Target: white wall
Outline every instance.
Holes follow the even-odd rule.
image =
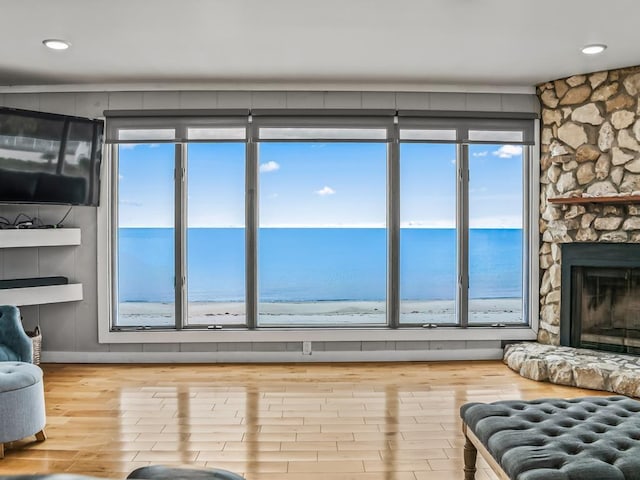
[[[313,356],[302,356],[302,342],[155,343],[151,344],[130,343],[98,344],[97,233],[97,209],[92,207],[74,207],[64,226],[79,227],[82,232],[82,245],[75,247],[50,247],[19,249],[0,249],[0,279],[60,275],[67,276],[71,281],[83,283],[84,301],[21,308],[26,329],[31,329],[39,323],[43,332],[43,361],[71,362],[212,361],[287,361],[410,360],[484,358],[498,358],[500,354],[500,340],[343,341],[313,342]],[[537,97],[533,94],[388,92],[220,91],[171,91],[87,92],[74,93],[0,93],[0,105],[17,108],[97,118],[102,116],[104,110],[247,108],[291,108],[410,109],[500,112],[539,112]],[[14,218],[19,212],[38,216],[46,223],[56,223],[64,214],[68,207],[58,206],[37,207],[0,205],[0,216]]]

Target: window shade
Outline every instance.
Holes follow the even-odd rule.
[[[536,114],[486,114],[481,117],[472,116],[468,113],[452,114],[446,114],[441,111],[439,116],[434,112],[424,112],[423,116],[417,112],[398,112],[399,117],[400,139],[404,141],[449,141],[457,143],[502,143],[531,145],[535,143],[535,122]],[[437,138],[445,136],[443,132],[447,132],[446,138]]]
[[[171,143],[201,141],[244,141],[247,137],[246,133],[249,120],[248,110],[204,110],[202,111],[105,111],[106,123],[106,143]]]
[[[242,141],[248,140],[250,131],[254,131],[258,141],[356,141],[384,142],[393,140],[395,111],[346,111],[337,113],[331,110],[308,111],[303,113],[296,111],[205,110],[201,111],[106,111],[106,143],[166,143],[189,142]],[[397,111],[399,137],[402,142],[493,143],[532,145],[535,143],[535,114],[521,113],[440,112],[430,111]]]

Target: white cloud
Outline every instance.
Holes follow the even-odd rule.
[[[335,190],[328,186],[324,186],[322,189],[315,191],[316,194],[322,196],[332,195],[336,193]]]
[[[124,205],[134,207],[141,207],[144,205],[140,202],[127,200],[120,200],[120,205]]]
[[[118,177],[119,180],[123,180],[124,178],[125,177],[121,174],[119,174]]]
[[[423,228],[448,229],[455,228],[455,220],[435,219],[429,220],[414,220],[403,222],[401,222],[401,228],[414,228],[418,229]]]
[[[260,172],[264,173],[276,171],[280,169],[280,165],[277,162],[273,161],[268,161],[268,162],[261,164],[260,163],[259,170]]]
[[[143,145],[145,144],[127,143],[123,143],[119,144],[120,149],[124,149],[129,150],[134,149],[139,145]],[[154,143],[152,144],[144,145],[150,148],[158,148],[162,144]]]
[[[504,145],[492,153],[500,158],[511,158],[522,154],[522,147],[515,145]]]
[[[489,152],[487,151],[482,151],[480,152],[474,152],[472,155],[472,156],[477,157],[485,157],[487,156]]]

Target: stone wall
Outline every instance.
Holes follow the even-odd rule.
[[[540,271],[541,275],[540,298],[541,303],[538,342],[559,345],[561,259],[560,244],[570,242],[609,242],[640,243],[640,205],[617,206],[604,204],[568,205],[550,204],[547,199],[555,197],[586,196],[617,196],[640,192],[640,66],[571,77],[539,85],[537,91],[542,105],[540,231],[542,238],[540,253]]]

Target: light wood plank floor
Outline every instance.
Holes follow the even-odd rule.
[[[363,480],[445,480],[462,478],[462,437],[458,412],[460,405],[470,401],[487,402],[506,399],[585,396],[602,393],[525,380],[498,361],[476,362],[256,365],[44,365],[49,439],[37,444],[30,439],[7,445],[5,460],[0,460],[0,473],[72,472],[119,479],[138,466],[153,464],[187,465],[225,468],[244,475],[249,480]],[[489,480],[495,478],[481,460],[477,480]]]

